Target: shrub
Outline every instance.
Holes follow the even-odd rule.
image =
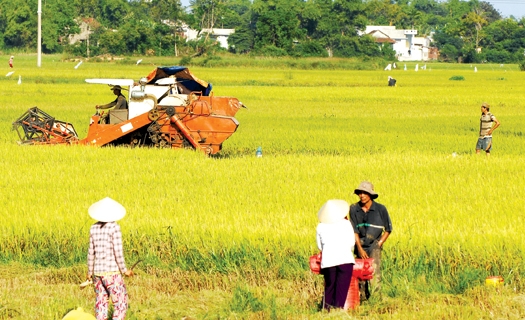
[[[259,54],[263,56],[280,57],[287,56],[288,54],[285,49],[278,48],[272,45],[269,45],[259,50],[258,53]]]
[[[507,63],[511,61],[512,60],[511,55],[508,51],[504,50],[490,49],[486,49],[488,50],[484,50],[483,55],[487,61],[498,63]]]
[[[455,61],[457,60],[459,56],[458,49],[452,45],[450,44],[445,44],[443,48],[440,51],[440,59],[444,61],[450,62]]]
[[[304,57],[328,57],[328,53],[324,47],[317,41],[313,40],[311,40],[295,45],[295,46],[291,55],[293,56]]]
[[[458,80],[462,81],[466,79],[462,76],[454,76],[449,79],[450,80]]]
[[[215,61],[220,61],[222,58],[219,56],[214,55],[206,57],[202,63],[203,66],[211,66],[213,65]]]
[[[189,56],[185,56],[180,60],[179,65],[182,66],[186,66],[191,64],[191,61],[193,59]]]

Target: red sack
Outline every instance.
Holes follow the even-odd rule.
[[[321,266],[322,251],[319,254],[312,256],[309,258],[309,264],[311,271],[315,274],[320,274]]]
[[[373,258],[369,258],[367,259],[355,259],[355,265],[354,265],[352,277],[355,277],[361,280],[373,279],[374,272],[374,268],[373,264],[374,260]]]
[[[357,309],[360,303],[359,288],[359,281],[356,277],[352,276],[350,285],[344,307],[344,310],[353,309]]]
[[[359,280],[373,279],[374,269],[373,264],[374,258],[369,258],[367,259],[355,259],[351,281],[346,301],[345,300],[344,310],[355,309],[360,305],[359,288]]]

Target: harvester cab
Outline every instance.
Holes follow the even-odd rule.
[[[46,114],[55,123],[59,123],[62,130],[69,129],[61,136],[52,130],[53,124],[28,121],[28,112],[12,124],[16,130],[22,128],[25,134],[18,133],[23,144],[80,144],[96,146],[112,145],[149,146],[175,148],[193,148],[203,151],[207,154],[214,154],[221,150],[223,142],[236,131],[239,124],[234,117],[238,110],[245,106],[234,97],[213,97],[211,84],[197,78],[186,68],[182,67],[155,68],[147,77],[142,78],[137,82],[131,79],[87,79],[86,82],[114,86],[118,85],[128,90],[128,110],[110,110],[105,123],[101,123],[102,114],[98,110],[91,118],[87,138],[79,140],[71,124],[58,121]],[[31,114],[44,113],[35,106]],[[40,133],[35,137],[34,130]]]

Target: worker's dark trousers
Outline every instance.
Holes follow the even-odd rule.
[[[347,297],[353,271],[353,264],[344,264],[336,266],[321,269],[321,274],[324,274],[325,284],[324,299],[323,308],[328,310],[332,308],[343,308]]]
[[[382,248],[380,248],[377,241],[374,241],[371,247],[365,250],[370,258],[373,258],[374,275],[373,279],[369,280],[364,280],[359,282],[360,296],[361,301],[367,300],[370,296],[372,292],[379,292],[381,287],[381,256]],[[361,258],[358,252],[356,257]]]

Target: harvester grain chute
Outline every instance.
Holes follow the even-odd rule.
[[[143,146],[152,146],[162,148],[192,148],[203,151],[207,154],[214,154],[221,150],[222,143],[235,132],[239,124],[234,117],[238,110],[245,106],[234,97],[215,97],[211,91],[212,85],[195,77],[187,68],[181,67],[155,68],[146,78],[140,79],[138,83],[130,79],[87,79],[85,82],[128,87],[128,110],[110,110],[108,116],[97,111],[91,118],[86,139],[79,139],[72,124],[57,120],[36,107],[30,109],[14,122],[13,126],[20,138],[19,144],[76,144],[98,146],[114,145]]]

